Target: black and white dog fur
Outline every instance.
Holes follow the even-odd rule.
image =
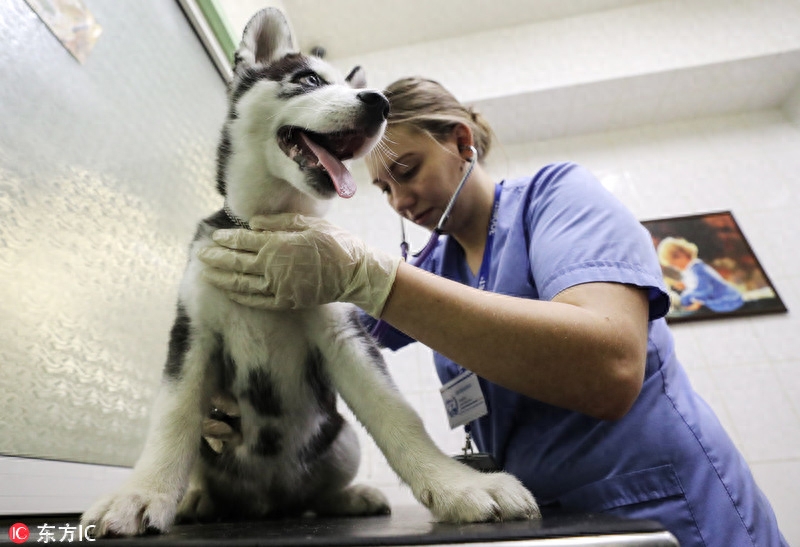
[[[389,512],[387,499],[375,488],[350,484],[359,466],[358,436],[336,409],[337,392],[372,436],[394,470],[438,520],[459,522],[528,518],[539,514],[531,494],[513,477],[504,473],[481,474],[447,457],[432,442],[415,412],[396,390],[381,355],[350,306],[336,303],[309,310],[272,312],[242,307],[202,280],[197,251],[212,244],[210,235],[217,228],[234,228],[251,217],[286,212],[320,215],[325,201],[337,194],[326,168],[300,136],[304,134],[342,160],[365,155],[383,135],[389,102],[378,91],[364,90],[363,73],[357,68],[345,79],[321,59],[296,53],[287,22],[279,11],[269,8],[256,14],[246,28],[236,57],[235,74],[229,93],[230,106],[219,149],[218,186],[228,206],[200,223],[190,250],[190,257],[179,291],[178,314],[171,332],[168,356],[145,447],[128,480],[117,492],[95,503],[81,518],[84,525],[96,524],[96,536],[167,532],[178,517],[208,520],[224,518],[260,518],[268,515],[312,511],[321,515],[369,515]],[[230,393],[239,401],[242,442],[216,452],[201,435],[215,393]]]

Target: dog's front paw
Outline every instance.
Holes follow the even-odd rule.
[[[458,464],[461,469],[456,470],[452,468],[416,493],[418,500],[429,509],[438,520],[444,522],[476,522],[529,519],[542,517],[538,506],[530,492],[513,476],[505,472],[489,473],[482,473]]]
[[[127,536],[140,535],[148,533],[163,533],[168,531],[174,522],[177,506],[175,497],[161,492],[132,488],[126,488],[113,495],[100,500],[82,515],[81,522],[84,527],[94,525],[93,534],[95,538],[104,537]]]

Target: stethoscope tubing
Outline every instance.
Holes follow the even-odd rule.
[[[449,219],[457,199],[461,192],[477,161],[477,149],[473,146],[469,146],[471,153],[467,168],[449,201],[444,211],[432,233],[428,241],[421,251],[412,254],[413,259],[409,263],[416,266],[426,259],[435,246],[439,236],[444,233],[444,227]],[[400,215],[401,233],[402,240],[400,246],[403,259],[407,260],[410,247],[406,237],[404,218]]]
[[[437,244],[439,236],[444,232],[444,227],[449,219],[451,213],[457,199],[467,180],[472,172],[477,160],[478,155],[475,147],[470,145],[471,156],[464,174],[449,201],[444,211],[426,244],[421,250],[413,254],[411,260],[408,260],[409,245],[406,238],[405,228],[403,217],[400,217],[401,229],[401,236],[402,240],[400,246],[403,259],[408,261],[412,266],[418,266],[425,261],[435,248]],[[371,333],[374,338],[379,338],[384,333],[387,326],[385,321],[379,320],[374,326]]]

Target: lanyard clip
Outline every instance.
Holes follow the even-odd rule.
[[[471,434],[468,430],[466,433],[466,440],[465,445],[462,449],[463,454],[464,458],[468,458],[474,454],[474,451],[471,438]]]
[[[452,458],[478,471],[490,473],[500,471],[500,469],[490,454],[486,453],[475,453],[473,449],[471,434],[467,428],[466,435],[466,441],[465,445],[462,449],[463,455],[457,455]]]

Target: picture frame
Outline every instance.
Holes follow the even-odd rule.
[[[83,0],[25,0],[28,5],[39,17],[64,47],[79,63],[84,64],[99,38],[102,32],[102,28],[86,5]]]
[[[666,318],[669,323],[706,319],[774,313],[784,313],[788,311],[730,210],[642,221],[650,234],[661,264],[664,280],[670,294],[671,306]]]

